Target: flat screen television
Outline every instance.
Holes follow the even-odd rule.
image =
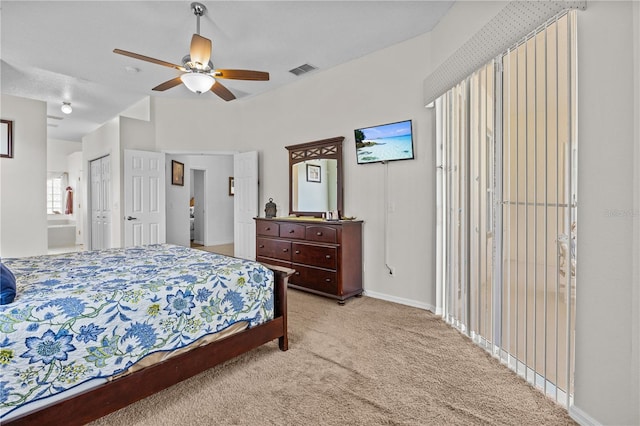
[[[412,128],[412,120],[407,120],[398,122],[357,129],[354,130],[356,149],[357,163],[361,164],[414,159]]]

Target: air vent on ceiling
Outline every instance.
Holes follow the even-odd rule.
[[[59,120],[63,120],[63,117],[54,116],[50,115],[47,115],[47,118],[50,119]]]
[[[308,64],[304,64],[290,70],[288,71],[290,72],[297,76],[299,76],[307,73],[317,69],[317,68],[312,65]]]

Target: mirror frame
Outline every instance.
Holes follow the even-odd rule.
[[[342,156],[342,145],[345,137],[335,137],[331,138],[284,147],[289,151],[289,215],[322,217],[323,212],[299,211],[293,210],[293,187],[292,183],[293,175],[293,167],[295,164],[314,159],[337,159],[337,184],[336,193],[337,209],[341,218],[343,211],[343,179]]]

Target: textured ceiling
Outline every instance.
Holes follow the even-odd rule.
[[[49,138],[76,141],[147,95],[175,97],[207,97],[212,102],[224,102],[212,93],[195,95],[181,85],[162,93],[152,92],[151,88],[178,75],[176,70],[111,53],[115,47],[178,64],[188,52],[191,36],[196,30],[196,19],[190,9],[190,1],[5,1],[0,2],[1,84],[2,93],[46,101],[48,115],[64,119],[49,118]],[[241,103],[243,97],[252,96],[301,79],[287,71],[307,62],[318,68],[318,72],[430,31],[452,5],[452,1],[256,1],[205,1],[208,12],[201,20],[200,34],[213,41],[212,62],[216,68],[252,69],[270,72],[269,82],[222,81]],[[66,117],[60,110],[63,101],[71,102],[74,112]],[[137,72],[128,72],[126,67],[136,67]]]

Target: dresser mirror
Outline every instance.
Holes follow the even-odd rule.
[[[320,217],[327,211],[337,211],[341,214],[343,213],[342,160],[342,144],[345,137],[337,137],[285,147],[289,152],[289,213],[299,216],[311,216]]]

